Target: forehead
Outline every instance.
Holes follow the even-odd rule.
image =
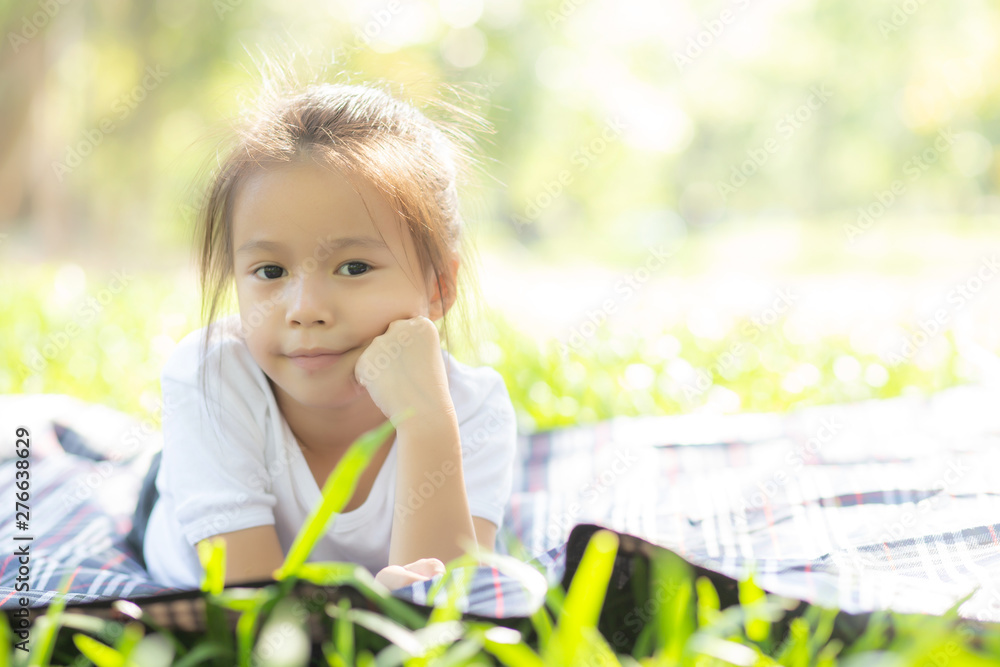
[[[248,240],[265,240],[281,241],[292,245],[320,241],[330,237],[367,236],[382,238],[390,248],[402,250],[410,245],[408,235],[402,234],[401,220],[384,196],[368,180],[356,175],[349,177],[341,172],[306,162],[264,168],[248,176],[233,196],[232,231],[235,249]]]

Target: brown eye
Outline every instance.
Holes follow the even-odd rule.
[[[370,265],[363,262],[355,261],[344,263],[337,271],[338,274],[352,276],[361,275],[367,272],[371,269]]]
[[[266,280],[273,280],[282,277],[284,269],[275,265],[267,265],[261,267],[254,272],[258,277],[262,277]],[[262,271],[264,275],[260,275]]]

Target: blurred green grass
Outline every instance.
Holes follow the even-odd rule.
[[[780,321],[747,337],[748,318],[727,318],[728,329],[720,336],[698,336],[683,322],[666,325],[657,336],[601,327],[578,346],[540,337],[499,311],[489,311],[474,356],[469,345],[453,348],[458,360],[491,365],[502,374],[518,414],[519,430],[524,433],[598,421],[618,416],[678,414],[696,412],[781,412],[800,406],[932,392],[967,381],[967,364],[963,364],[951,333],[941,336],[932,362],[888,364],[871,350],[859,351],[844,332],[823,332],[798,342],[789,341]],[[126,274],[123,287],[120,274],[86,274],[78,265],[8,265],[4,273],[18,278],[19,289],[0,291],[0,318],[7,332],[0,343],[0,393],[62,393],[102,404],[157,423],[160,405],[159,374],[175,342],[200,326],[198,288],[188,279],[157,272]]]

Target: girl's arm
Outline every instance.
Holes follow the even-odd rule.
[[[463,554],[467,546],[476,555],[476,533],[466,494],[459,429],[442,357],[439,336],[435,326],[426,316],[392,321],[385,333],[375,338],[357,361],[355,377],[382,412],[396,425],[397,481],[388,565],[406,565],[427,558],[436,558],[445,563]],[[407,418],[400,420],[406,411],[413,411]],[[392,360],[387,366],[382,359]]]
[[[483,517],[473,516],[472,519],[475,531],[476,539],[480,549],[492,552],[496,541],[497,525]]]
[[[468,503],[462,469],[462,459],[458,423],[453,411],[433,411],[429,409],[404,421],[397,429],[397,473],[396,504],[390,546],[389,565],[402,565],[426,558],[438,558],[445,564],[464,553],[464,546],[476,544],[477,536]]]
[[[273,579],[273,572],[283,565],[284,558],[274,524],[254,527],[217,535],[226,541],[225,586]]]

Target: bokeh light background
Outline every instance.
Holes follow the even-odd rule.
[[[348,2],[243,0],[49,1],[3,4],[0,62],[0,392],[64,392],[156,420],[161,365],[178,339],[200,325],[189,232],[212,137],[254,88],[256,54],[299,49],[311,63],[358,81],[383,80],[419,100],[441,94],[486,116],[495,132],[481,136],[481,168],[461,192],[482,262],[479,276],[489,312],[475,356],[503,372],[525,431],[627,415],[786,410],[807,404],[925,393],[962,382],[994,382],[1000,345],[998,138],[1000,134],[1000,6],[986,1],[734,0],[724,2],[573,0],[538,2],[512,0]]]

